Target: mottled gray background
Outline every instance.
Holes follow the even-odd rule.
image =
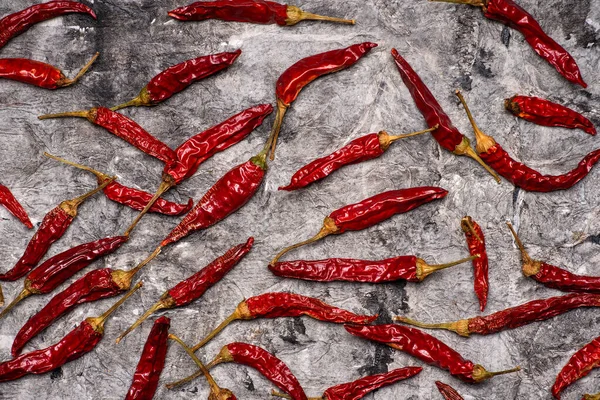
[[[26,207],[36,225],[52,207],[93,187],[96,180],[90,175],[45,159],[41,153],[48,151],[120,176],[123,183],[153,191],[160,180],[161,164],[81,118],[39,122],[36,117],[43,113],[117,104],[136,95],[152,76],[170,65],[201,55],[240,48],[244,53],[228,71],[202,81],[156,108],[130,109],[123,112],[171,146],[252,105],[274,101],[274,82],[282,71],[302,57],[364,41],[376,41],[380,46],[352,69],[319,80],[303,91],[286,116],[277,157],[260,191],[242,210],[203,233],[196,233],[166,251],[140,274],[146,285],[106,324],[106,336],[94,352],[51,373],[0,385],[1,399],[123,399],[152,323],[148,321],[117,346],[113,339],[164,291],[251,235],[257,237],[254,249],[240,265],[201,299],[186,308],[166,312],[172,319],[172,330],[192,344],[232,311],[239,300],[267,291],[286,290],[313,296],[358,313],[381,313],[381,322],[389,322],[392,315],[402,313],[431,322],[479,315],[472,287],[472,269],[468,264],[434,275],[422,284],[322,284],[275,278],[265,267],[278,249],[316,233],[325,214],[385,190],[435,184],[451,190],[447,198],[363,231],[333,237],[289,255],[295,258],[356,257],[375,259],[413,253],[434,264],[465,257],[467,250],[458,220],[467,213],[477,220],[485,231],[490,257],[490,297],[487,313],[557,293],[521,276],[519,256],[503,221],[510,219],[517,226],[532,255],[581,274],[600,275],[598,250],[600,177],[597,170],[570,191],[546,194],[524,193],[505,181],[498,185],[473,161],[446,153],[427,135],[397,143],[380,159],[343,169],[323,182],[293,194],[277,191],[299,167],[361,135],[384,129],[396,134],[426,127],[392,62],[389,50],[395,46],[415,68],[460,129],[471,138],[473,133],[452,91],[462,88],[482,128],[492,135],[516,158],[547,173],[563,173],[574,166],[599,140],[578,131],[539,127],[516,119],[503,110],[502,99],[517,93],[543,96],[582,111],[599,126],[600,1],[596,0],[519,0],[541,23],[542,27],[576,57],[589,88],[585,90],[570,84],[533,52],[518,33],[483,18],[480,9],[417,0],[303,0],[296,4],[311,12],[356,18],[357,26],[305,22],[290,28],[221,22],[181,23],[168,18],[165,12],[185,3],[173,0],[89,1],[99,16],[97,23],[84,16],[67,16],[38,25],[1,50],[1,57],[27,57],[57,65],[71,76],[98,50],[102,55],[87,76],[75,87],[51,92],[7,80],[0,83],[0,175]],[[520,365],[525,370],[477,385],[465,385],[437,368],[428,367],[417,377],[365,397],[369,399],[440,399],[433,382],[440,379],[455,386],[467,399],[548,399],[553,379],[574,351],[598,335],[598,310],[586,309],[494,336],[465,339],[442,331],[434,334],[472,360],[494,370]],[[235,323],[198,354],[210,360],[226,342],[246,341],[263,346],[287,362],[310,396],[319,396],[328,386],[398,367],[423,364],[404,354],[348,336],[342,327],[302,318]],[[98,196],[81,207],[79,216],[62,240],[53,245],[49,256],[80,243],[123,232],[137,213]],[[195,176],[168,195],[171,200],[198,199],[226,171],[259,151],[269,132],[272,116],[245,141],[206,162]],[[149,214],[125,246],[93,267],[129,268],[147,256],[179,219]],[[243,399],[265,399],[273,385],[249,368],[227,364],[214,370],[215,379]],[[0,210],[0,252],[4,271],[16,262],[33,233],[15,221],[5,210]],[[28,350],[52,345],[85,317],[99,314],[115,301],[110,299],[78,308],[31,342]],[[0,358],[8,359],[13,337],[30,315],[42,307],[50,296],[26,299],[0,326]],[[196,370],[180,348],[172,345],[161,380],[163,384]],[[157,398],[207,398],[207,385],[203,379],[173,392],[160,387]],[[582,393],[600,391],[597,371],[565,392],[565,400],[579,399]],[[0,16],[32,4],[25,0],[0,1]],[[22,281],[2,285],[8,301],[21,290]]]

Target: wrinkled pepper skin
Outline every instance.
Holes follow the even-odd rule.
[[[465,235],[470,254],[480,256],[472,261],[474,273],[474,290],[479,301],[481,311],[484,311],[488,298],[489,284],[488,273],[489,267],[484,234],[480,226],[470,217],[466,215],[461,222],[461,227]]]
[[[444,398],[446,400],[464,400],[462,396],[453,388],[450,386],[439,381],[436,381],[435,383],[438,389]]]
[[[545,286],[567,292],[591,293],[600,294],[600,277],[594,276],[587,276],[577,275],[556,266],[542,262],[539,262],[539,271],[535,275],[531,275],[530,277]]]
[[[10,189],[0,183],[0,204],[4,206],[7,210],[21,221],[27,228],[32,229],[33,225],[31,222],[27,213],[23,207],[14,196],[10,190]]]
[[[594,369],[600,367],[600,337],[598,337],[577,351],[569,360],[559,373],[552,388],[552,393],[555,399],[560,399],[563,390],[578,380],[586,376]]]
[[[49,64],[33,60],[21,58],[8,58],[6,59],[0,59],[0,79],[8,79],[36,86],[41,88],[53,90],[61,87],[61,83],[67,79],[63,73],[57,68]]]
[[[151,199],[153,195],[147,192],[134,188],[125,186],[114,181],[104,188],[103,192],[107,198],[115,202],[129,207],[135,210],[142,211]],[[152,205],[148,212],[157,213],[170,216],[177,216],[187,213],[193,206],[193,199],[189,199],[187,204],[182,204],[176,203],[160,198]]]
[[[218,0],[216,1],[199,1],[186,6],[175,9],[169,12],[168,15],[176,19],[183,21],[201,21],[209,19],[238,22],[249,22],[259,24],[277,24],[281,26],[287,25],[286,21],[288,17],[287,12],[287,5],[280,4],[275,2],[263,0]]]
[[[406,368],[395,369],[386,373],[363,377],[355,381],[334,386],[326,390],[322,396],[323,400],[357,400],[361,399],[368,394],[378,389],[412,377],[418,374],[422,371],[422,367],[404,367]]]

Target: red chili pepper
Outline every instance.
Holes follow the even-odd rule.
[[[478,257],[472,260],[474,271],[474,290],[478,298],[480,306],[480,310],[484,311],[487,301],[489,288],[488,269],[488,258],[486,248],[485,239],[481,227],[471,217],[467,216],[461,220],[461,228],[465,234],[469,251],[472,256],[477,255]]]
[[[328,176],[335,171],[346,165],[358,163],[379,157],[388,149],[391,144],[397,140],[422,134],[437,129],[437,126],[429,129],[407,134],[392,136],[384,131],[378,133],[374,133],[355,139],[345,146],[329,155],[315,160],[300,169],[292,176],[290,184],[284,187],[279,187],[279,190],[291,191],[305,187]]]
[[[172,66],[161,72],[150,80],[150,81],[140,92],[138,96],[127,102],[111,108],[114,111],[127,107],[134,106],[154,106],[168,99],[174,95],[182,91],[192,84],[216,73],[232,65],[242,52],[239,49],[234,52],[226,52],[204,56],[187,60],[183,62]]]
[[[596,129],[592,122],[579,113],[559,104],[538,97],[514,96],[504,101],[505,108],[517,117],[521,118],[539,125],[553,127],[561,127],[573,129],[581,129],[591,135],[596,135]]]
[[[353,335],[366,339],[386,344],[393,348],[407,353],[428,364],[447,370],[454,376],[467,383],[479,383],[494,376],[519,371],[520,367],[498,372],[489,372],[482,366],[465,359],[457,352],[438,339],[420,330],[398,325],[389,324],[365,326],[344,325],[345,329]]]
[[[10,40],[27,30],[32,26],[37,23],[63,15],[73,13],[86,13],[96,20],[96,15],[93,10],[84,4],[72,1],[52,1],[45,3],[37,4],[25,9],[0,19],[0,49]]]
[[[444,198],[448,192],[444,189],[437,187],[418,187],[384,192],[364,200],[358,203],[345,206],[331,213],[324,220],[323,226],[317,235],[312,238],[285,248],[276,255],[270,264],[274,264],[286,253],[291,250],[317,241],[332,234],[341,234],[347,231],[356,231],[364,229],[386,220],[396,214],[404,213],[434,200]]]
[[[252,247],[255,239],[251,236],[245,243],[235,246],[196,273],[165,292],[160,299],[116,339],[116,343],[119,343],[123,338],[137,327],[151,315],[155,312],[162,309],[169,309],[184,306],[203,296],[204,293],[227,274],[248,254]]]
[[[128,293],[103,314],[99,317],[88,317],[78,326],[57,343],[49,347],[24,354],[7,362],[0,363],[0,382],[12,381],[29,374],[42,374],[56,369],[69,362],[79,358],[93,350],[103,337],[104,331],[104,324],[107,318],[142,285],[141,281]]]
[[[444,398],[444,399],[449,400],[464,400],[462,396],[453,388],[450,386],[439,381],[436,381],[435,383],[438,389]]]
[[[5,273],[0,275],[0,281],[15,281],[26,275],[30,271],[35,268],[54,242],[63,236],[66,231],[77,215],[78,206],[90,197],[102,190],[110,182],[106,182],[95,189],[83,195],[70,200],[61,202],[57,207],[48,212],[42,221],[37,231],[29,242],[23,254],[15,266]]]
[[[160,376],[165,364],[168,342],[168,333],[170,326],[170,321],[167,317],[163,316],[155,321],[144,347],[142,354],[133,377],[133,382],[124,400],[152,400],[157,389]]]
[[[600,367],[600,337],[598,337],[574,353],[565,366],[561,370],[557,376],[554,384],[552,388],[552,393],[555,399],[561,399],[561,392],[576,381],[586,376],[594,369]]]
[[[246,22],[261,24],[277,24],[281,26],[289,26],[294,25],[303,20],[317,20],[349,24],[355,24],[355,20],[349,20],[313,14],[305,12],[298,7],[287,5],[265,0],[219,0],[215,1],[199,1],[186,6],[175,9],[168,13],[170,17],[183,21],[203,21],[209,19],[216,19],[225,21]]]
[[[308,84],[321,76],[348,68],[353,65],[364,56],[370,52],[372,48],[377,47],[377,44],[369,42],[355,44],[346,48],[334,50],[310,56],[300,60],[287,69],[278,79],[276,85],[277,107],[277,112],[272,130],[273,139],[271,145],[270,159],[273,160],[278,137],[285,113],[293,101],[295,101],[301,90]]]
[[[7,186],[0,184],[0,204],[4,206],[7,210],[21,221],[27,228],[32,229],[33,226],[26,211],[23,207],[14,196]]]
[[[456,94],[460,99],[464,106],[476,136],[477,144],[476,149],[482,159],[492,168],[505,178],[516,186],[528,191],[545,192],[549,192],[559,190],[565,190],[570,188],[583,179],[600,159],[600,149],[593,151],[584,157],[577,167],[568,173],[554,176],[550,175],[543,175],[527,166],[512,159],[510,155],[491,137],[482,132],[475,122],[466,102],[461,93],[457,91]]]

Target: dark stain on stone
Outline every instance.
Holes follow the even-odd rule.
[[[305,336],[306,330],[305,326],[303,322],[300,318],[295,318],[286,322],[285,327],[285,333],[279,337],[286,342],[293,344],[298,344],[299,342],[298,338],[298,334]]]
[[[508,48],[509,48],[511,36],[511,30],[508,26],[504,26],[504,27],[501,33],[501,40],[504,45]]]
[[[394,351],[393,349],[387,346],[382,345],[378,345],[375,350],[375,354],[368,357],[368,364],[361,366],[358,370],[359,374],[362,376],[378,374],[388,372],[388,364],[392,363],[393,359],[392,355]]]
[[[596,245],[600,245],[600,234],[595,234],[597,235],[591,235],[587,237],[585,241],[588,242],[592,243]]]
[[[63,372],[61,367],[55,368],[57,369],[52,370],[50,377],[52,381],[54,381],[62,378],[63,376]]]
[[[516,211],[517,206],[518,196],[520,192],[521,189],[519,187],[515,187],[513,191],[513,209],[515,209]]]
[[[454,80],[454,87],[459,87],[464,91],[471,91],[472,87],[472,80],[471,76],[467,73],[460,75],[457,79]]]
[[[246,372],[242,382],[245,388],[250,391],[254,391],[256,390],[252,379],[248,373],[249,372],[245,371]]]
[[[577,42],[577,46],[580,47],[587,48],[597,44],[600,39],[600,33],[597,33],[591,25],[585,22],[587,15],[589,15],[591,7],[591,0],[578,0],[576,7],[561,7],[558,12],[559,14],[558,22],[562,25],[562,29],[565,35],[566,41],[570,40],[572,35],[574,35]],[[560,43],[561,39],[556,41]]]
[[[475,70],[482,76],[486,78],[493,78],[494,74],[489,66],[486,65],[487,61],[493,58],[495,54],[491,51],[488,51],[480,48],[474,63]]]

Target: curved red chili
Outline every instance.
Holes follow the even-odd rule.
[[[480,226],[471,217],[467,216],[461,220],[461,228],[465,234],[470,254],[473,256],[477,255],[478,257],[472,260],[474,271],[474,290],[478,298],[480,306],[480,310],[484,311],[487,301],[489,288],[488,269],[488,258],[487,254],[484,234]]]
[[[594,369],[600,367],[600,337],[598,337],[580,349],[575,353],[573,355],[561,370],[557,376],[554,384],[552,388],[552,393],[555,399],[561,399],[561,392],[566,388],[578,380],[586,376]]]
[[[21,221],[27,228],[32,229],[33,226],[26,211],[23,207],[14,196],[8,187],[0,184],[0,204],[4,206],[7,210]]]
[[[439,381],[436,381],[435,383],[438,389],[444,398],[446,400],[464,400],[462,396],[453,388],[450,386]]]

